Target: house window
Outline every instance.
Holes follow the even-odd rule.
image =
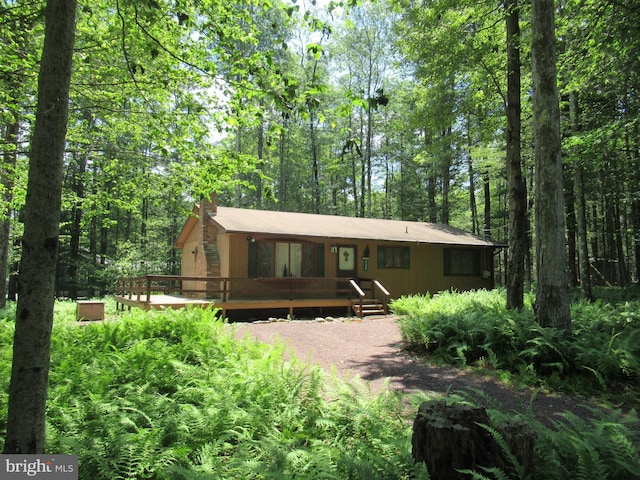
[[[260,241],[249,246],[249,277],[315,277],[324,275],[323,261],[324,263],[323,245],[297,242],[277,241]]]
[[[477,249],[448,249],[444,248],[444,276],[479,276],[481,273],[481,251]]]
[[[405,247],[391,246],[378,246],[377,253],[378,268],[383,269],[397,268],[408,269],[410,268],[410,248],[406,246]]]

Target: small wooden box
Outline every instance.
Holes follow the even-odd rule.
[[[76,314],[77,320],[104,320],[104,301],[77,301],[77,309]]]

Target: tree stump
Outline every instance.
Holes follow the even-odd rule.
[[[451,404],[443,400],[426,402],[420,405],[413,427],[412,444],[412,452],[415,462],[425,462],[432,480],[452,480],[469,478],[469,474],[462,474],[459,470],[475,470],[490,478],[494,478],[490,473],[480,467],[500,469],[504,473],[515,472],[515,468],[508,459],[508,452],[504,452],[488,429],[484,425],[499,432],[524,473],[531,472],[533,468],[533,449],[535,441],[535,434],[525,423],[512,423],[499,428],[494,427],[484,408],[463,404]]]

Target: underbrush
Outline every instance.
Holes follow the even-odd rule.
[[[470,473],[468,478],[475,480],[501,479],[542,480],[627,480],[640,479],[640,441],[639,420],[635,412],[608,411],[593,409],[588,420],[569,412],[556,412],[550,415],[551,426],[542,423],[531,411],[516,415],[501,411],[499,402],[485,395],[482,400],[493,427],[485,426],[507,457],[510,474],[498,469],[481,469]],[[507,440],[498,432],[502,426],[524,424],[528,427],[519,432],[532,431],[534,440],[533,463],[533,472],[527,472],[518,459],[518,453],[509,449]],[[461,403],[474,404],[474,400],[481,391],[449,393],[446,398],[447,403]],[[416,396],[414,400],[415,405],[432,398]],[[516,444],[524,445],[523,437],[516,435]]]
[[[400,318],[401,333],[406,348],[421,354],[428,354],[433,361],[462,366],[482,367],[495,370],[502,378],[577,394],[607,398],[613,402],[625,402],[634,405],[640,405],[638,386],[640,382],[640,300],[627,300],[628,295],[601,290],[602,299],[592,303],[578,299],[572,303],[572,331],[568,334],[562,330],[539,327],[531,306],[532,298],[527,298],[525,309],[520,312],[506,309],[504,290],[459,293],[444,292],[431,297],[406,297],[393,302],[392,309]]]
[[[283,345],[265,345],[248,338],[237,340],[232,327],[214,318],[214,312],[200,309],[157,312],[135,310],[110,321],[80,326],[75,322],[72,304],[56,304],[47,419],[47,452],[79,455],[79,477],[83,479],[373,479],[428,479],[424,465],[414,465],[411,455],[411,425],[416,409],[407,410],[408,403],[414,406],[423,398],[393,394],[371,395],[364,383],[347,384],[289,356]],[[570,478],[633,479],[640,468],[637,452],[640,445],[634,414],[614,411],[586,421],[568,414],[557,417],[556,429],[545,428],[532,415],[524,419],[537,431],[535,455],[538,468],[533,476],[496,474],[495,478],[524,478],[552,480]],[[9,310],[0,322],[0,448],[6,429],[6,394],[9,380],[13,319]],[[488,414],[496,425],[513,417],[491,408]],[[499,310],[499,300],[489,301],[485,308]],[[485,478],[486,472],[478,472],[474,478]],[[451,401],[467,401],[453,396]]]
[[[214,312],[200,309],[158,312],[132,311],[113,321],[80,326],[69,321],[63,307],[53,331],[49,398],[47,413],[47,452],[78,454],[80,479],[263,479],[348,479],[419,478],[421,469],[411,463],[410,431],[401,398],[393,393],[372,397],[363,383],[350,385],[327,379],[322,370],[288,358],[283,345],[269,346],[248,338],[237,341],[232,327],[214,318]],[[5,393],[9,378],[12,320],[0,322],[0,371]],[[0,397],[0,422],[6,418],[6,394]],[[7,425],[0,423],[2,439]]]

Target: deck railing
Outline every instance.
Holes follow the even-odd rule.
[[[190,298],[203,298],[217,300],[224,302],[233,299],[266,299],[329,298],[352,298],[353,292],[348,278],[305,277],[245,278],[180,276],[159,275],[145,275],[145,276],[122,278],[116,280],[115,295],[140,302],[149,302],[153,294],[178,295]]]
[[[143,304],[150,304],[154,295],[175,295],[189,299],[198,299],[224,303],[233,301],[324,299],[343,299],[351,301],[361,309],[367,298],[377,298],[383,305],[386,314],[390,296],[389,292],[376,280],[361,280],[362,283],[350,278],[303,277],[247,278],[211,277],[157,275],[146,275],[135,277],[121,278],[116,280],[114,296]]]
[[[364,291],[360,286],[354,279],[350,279],[349,282],[350,286],[356,294],[358,298],[359,312],[363,311],[364,300],[366,295]]]
[[[390,301],[390,293],[378,280],[372,279],[361,279],[357,281],[351,278],[350,283],[352,289],[355,293],[355,295],[358,300],[359,311],[362,311],[366,298],[378,300],[383,308],[385,314],[388,314],[388,305]]]

